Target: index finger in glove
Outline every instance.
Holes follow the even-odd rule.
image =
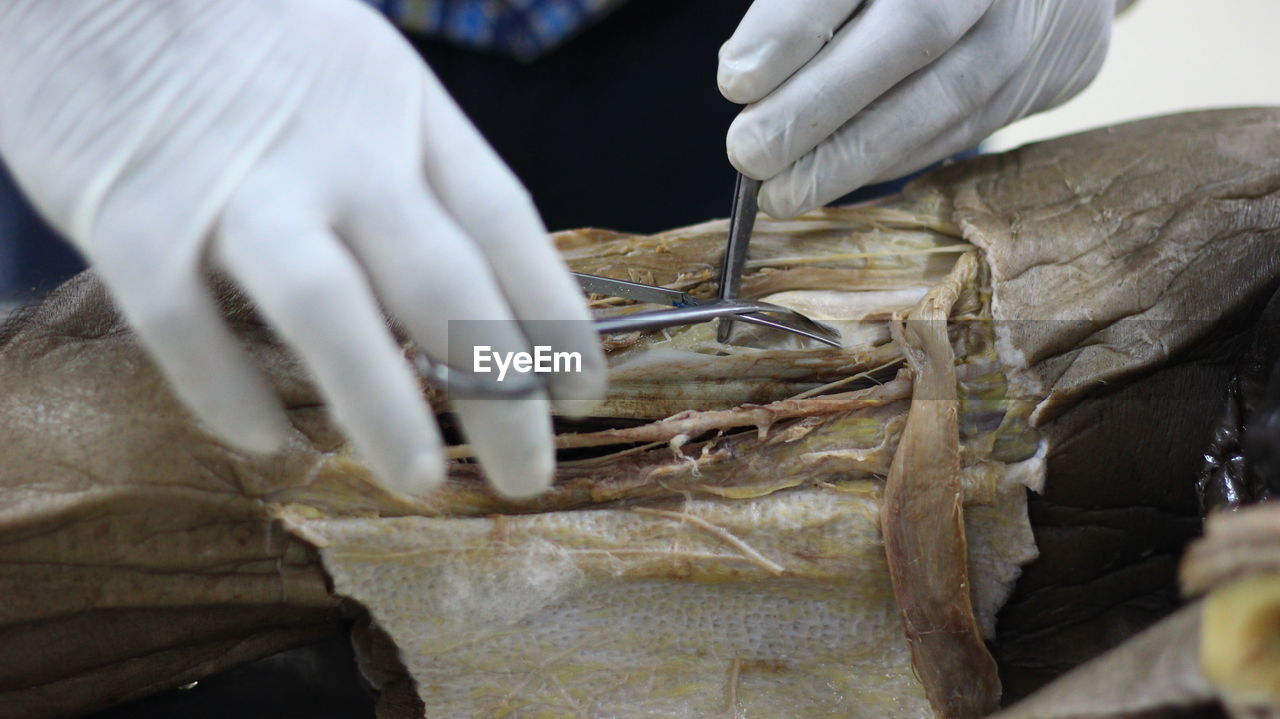
[[[351,208],[341,225],[349,247],[360,258],[379,297],[430,358],[446,361],[454,371],[478,373],[475,378],[494,383],[492,389],[499,392],[513,383],[494,363],[532,349],[492,274],[490,261],[443,209],[427,187],[373,190]],[[554,459],[548,401],[544,391],[510,397],[470,399],[461,384],[448,387],[452,404],[489,480],[504,496],[521,498],[536,495],[550,484]],[[542,378],[550,375],[528,375],[515,370],[511,374]],[[381,183],[395,176],[382,173]],[[487,356],[485,369],[477,360]]]
[[[726,139],[730,161],[745,175],[762,180],[772,178],[823,141],[849,120],[908,76],[933,62],[956,44],[992,4],[992,0],[899,0],[871,3],[849,23],[808,63],[761,101],[745,109],[732,123]]]
[[[732,102],[744,104],[758,101],[771,92],[813,57],[864,2],[864,0],[833,0],[817,3],[798,2],[794,0],[755,0],[733,34],[719,50],[717,80],[719,88],[724,97]]]
[[[284,440],[287,422],[271,388],[249,362],[238,341],[223,323],[217,305],[198,271],[166,270],[155,262],[142,261],[129,242],[103,242],[103,248],[91,258],[124,315],[180,399],[218,435],[227,439],[236,447],[251,452],[273,452]]]
[[[227,212],[212,247],[213,258],[240,284],[270,324],[296,352],[329,403],[334,417],[383,484],[404,494],[419,494],[437,485],[443,476],[443,453],[438,427],[428,411],[419,385],[392,336],[356,260],[327,228],[311,225],[307,220],[273,221],[268,211]]]
[[[460,110],[434,76],[424,78],[423,129],[425,175],[433,192],[464,232],[487,257],[492,272],[531,346],[549,346],[555,351],[576,352],[581,358],[581,371],[547,374],[549,394],[561,411],[584,406],[572,401],[602,398],[607,380],[605,360],[582,292],[553,245],[526,190]]]

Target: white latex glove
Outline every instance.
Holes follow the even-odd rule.
[[[1065,102],[1084,88],[1100,70],[1108,45],[1116,0],[755,0],[734,34],[720,49],[718,75],[720,90],[732,102],[749,104],[730,126],[727,139],[728,158],[743,174],[765,181],[760,194],[760,207],[775,217],[789,217],[827,203],[866,184],[895,179],[976,145],[993,131],[1020,118]]]
[[[312,374],[337,420],[381,481],[399,492],[419,493],[440,482],[444,467],[441,438],[412,371],[389,332],[379,302],[432,357],[445,359],[448,319],[564,319],[578,322],[533,323],[495,322],[481,337],[500,351],[526,350],[534,343],[583,354],[583,373],[557,375],[549,386],[551,397],[586,396],[603,391],[604,364],[581,293],[555,253],[527,193],[471,125],[412,49],[381,16],[355,0],[4,0],[0,10],[0,152],[36,205],[90,260],[181,398],[217,432],[241,448],[266,452],[284,440],[285,419],[275,398],[220,318],[205,279],[211,265],[236,281]],[[546,393],[532,400],[459,400],[457,413],[493,484],[508,496],[529,496],[547,487],[555,464]]]

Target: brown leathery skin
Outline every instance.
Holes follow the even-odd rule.
[[[1020,391],[1049,398],[1038,403],[1032,418],[1048,445],[1046,493],[1030,497],[1029,510],[1042,557],[1027,567],[1002,614],[994,653],[1000,661],[1007,699],[1022,697],[1052,678],[1142,629],[1178,607],[1176,561],[1185,543],[1201,531],[1195,480],[1233,369],[1280,271],[1280,115],[1274,108],[1242,108],[1158,117],[1052,140],[940,170],[907,187],[906,198],[952,205],[965,240],[981,248],[994,282],[993,313],[1004,326],[1002,354]]]
[[[1074,399],[1099,393],[1109,381],[1132,376],[1179,359],[1234,314],[1269,297],[1280,269],[1280,151],[1280,126],[1275,108],[1249,108],[1189,113],[1159,117],[1056,139],[940,170],[906,188],[905,197],[920,203],[940,196],[954,208],[952,217],[967,241],[981,248],[992,275],[994,319],[1004,326],[1006,346],[1018,351],[1005,357],[1028,390],[1047,393],[1034,418],[1041,423],[1070,407]]]
[[[175,402],[150,361],[122,325],[100,285],[87,274],[62,286],[0,340],[0,491],[0,712],[0,716],[29,719],[85,711],[167,688],[336,632],[341,612],[309,547],[276,528],[264,507],[263,494],[286,477],[304,478],[308,464],[339,441],[308,402],[294,367],[282,356],[258,355],[288,402],[296,402],[290,449],[269,459],[251,459],[231,450],[202,432]]]

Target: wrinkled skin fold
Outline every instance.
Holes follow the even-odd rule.
[[[731,348],[714,343],[714,325],[610,339],[611,395],[591,423],[562,425],[556,485],[546,495],[518,504],[492,494],[461,444],[442,492],[408,502],[378,492],[327,418],[304,374],[229,287],[221,292],[227,317],[282,398],[293,426],[288,450],[272,457],[245,457],[212,438],[175,402],[91,275],[77,277],[0,334],[0,596],[0,716],[59,717],[167,688],[333,632],[344,611],[366,614],[378,628],[359,642],[366,675],[384,692],[383,716],[981,716],[1027,693],[1169,612],[1176,606],[1175,558],[1200,527],[1194,473],[1233,364],[1280,274],[1280,110],[1244,109],[1160,118],[1074,136],[948,167],[875,205],[819,211],[793,221],[760,220],[744,292],[841,326],[847,346],[831,351],[760,333]],[[726,227],[722,220],[645,237],[591,230],[559,234],[559,247],[572,268],[711,294]],[[597,298],[602,314],[634,309]],[[428,399],[444,413],[448,400],[426,387]]]

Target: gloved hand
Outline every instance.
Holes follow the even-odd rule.
[[[1108,45],[1116,0],[755,0],[734,34],[720,49],[718,75],[720,90],[730,101],[749,104],[731,125],[726,143],[730,160],[745,175],[765,181],[760,196],[760,207],[775,217],[788,217],[827,203],[863,185],[897,178],[978,144],[993,131],[1020,118],[1065,102],[1084,88],[1100,70]]]
[[[7,0],[0,9],[0,153],[41,212],[87,256],[180,396],[211,428],[241,448],[266,452],[284,440],[285,420],[277,402],[223,323],[206,284],[206,270],[216,268],[238,283],[312,374],[336,418],[380,480],[399,492],[418,493],[441,481],[444,459],[439,431],[378,304],[383,305],[431,357],[445,359],[448,319],[489,320],[479,337],[498,351],[528,351],[533,344],[582,353],[582,373],[556,375],[549,385],[550,397],[587,396],[604,390],[604,362],[580,291],[553,250],[527,193],[467,120],[416,54],[381,16],[353,0]],[[523,401],[469,400],[455,403],[464,429],[495,486],[509,496],[529,496],[547,487],[554,465],[547,394]],[[582,321],[527,323],[533,318]]]

